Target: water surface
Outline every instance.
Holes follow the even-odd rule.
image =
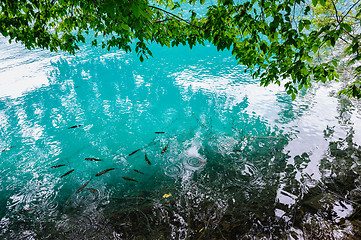
[[[213,237],[217,239],[270,238],[341,238],[360,235],[360,215],[358,211],[361,198],[360,177],[361,112],[359,102],[336,96],[342,83],[322,85],[317,84],[292,102],[280,87],[274,86],[264,88],[238,65],[229,52],[218,52],[213,46],[199,46],[191,50],[181,47],[171,49],[152,46],[154,58],[141,63],[134,54],[127,54],[119,50],[105,51],[84,46],[75,56],[50,53],[43,50],[26,51],[21,45],[7,43],[5,38],[0,39],[0,81],[0,226],[2,239],[151,239],[202,239]],[[113,169],[99,176],[95,175],[106,169]],[[102,161],[89,161],[85,158],[92,158]],[[88,181],[86,187],[78,191]]]

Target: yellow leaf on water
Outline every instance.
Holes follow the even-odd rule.
[[[165,194],[164,193],[163,198],[167,198],[173,195],[170,193],[169,194]]]

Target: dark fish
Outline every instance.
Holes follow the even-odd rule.
[[[141,150],[142,149],[138,149],[129,154],[129,156],[130,156]]]
[[[151,164],[151,163],[148,158],[146,152],[145,155],[145,160],[150,166]]]
[[[155,134],[164,134],[166,132],[155,132]]]
[[[110,171],[116,169],[114,168],[109,168],[111,169],[107,169],[100,172],[95,175],[96,176],[100,176]]]
[[[242,152],[242,150],[240,149],[234,149],[233,152]]]
[[[80,193],[88,184],[91,180],[91,179],[88,181],[77,190],[76,193]]]
[[[87,190],[93,193],[98,193],[100,192],[96,189],[92,188],[85,188],[85,190]]]
[[[75,125],[67,128],[70,129],[77,128],[83,125]]]
[[[63,175],[62,174],[61,178],[66,176],[73,172],[75,169],[73,169],[67,172]]]
[[[167,149],[169,144],[169,141],[166,146],[165,146],[161,152],[162,155]]]
[[[125,176],[121,177],[126,180],[130,181],[139,182],[137,180],[127,177],[123,177]]]
[[[135,172],[142,174],[144,174],[144,173],[138,170],[134,169]]]
[[[50,167],[53,168],[57,168],[62,167],[67,165],[64,164],[59,164],[61,165],[57,165]]]
[[[101,159],[91,158],[85,158],[85,160],[90,161],[103,161]]]
[[[16,147],[15,146],[11,146],[7,148],[0,151],[3,152],[9,150],[12,148]]]
[[[24,209],[20,211],[15,213],[17,215],[19,215],[33,210],[37,207],[35,206],[31,207],[26,209]]]

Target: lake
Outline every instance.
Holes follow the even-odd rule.
[[[279,86],[260,87],[258,79],[252,79],[242,65],[237,65],[229,51],[219,52],[212,46],[196,46],[192,51],[187,47],[168,48],[152,45],[153,58],[140,62],[135,54],[113,49],[108,51],[84,45],[75,56],[38,49],[29,51],[19,44],[10,44],[3,36],[0,40],[0,233],[2,239],[259,239],[339,239],[360,237],[361,216],[360,212],[361,192],[361,103],[336,95],[350,74],[344,71],[341,82],[318,84],[300,94],[294,102]]]

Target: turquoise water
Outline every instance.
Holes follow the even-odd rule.
[[[6,39],[1,38],[0,45],[0,219],[2,239],[200,239],[211,237],[218,239],[287,238],[332,237],[336,238],[359,234],[358,213],[360,194],[360,174],[361,114],[359,102],[337,97],[337,92],[343,83],[319,85],[301,94],[294,103],[277,85],[263,88],[238,65],[229,52],[217,52],[213,46],[199,46],[192,50],[182,47],[170,49],[152,45],[154,58],[141,63],[135,55],[113,50],[109,52],[84,46],[75,56],[41,50],[28,51],[18,44],[9,45]],[[86,158],[94,158],[102,161],[87,161]],[[106,173],[96,177],[99,172],[109,169]],[[151,163],[146,163],[145,154]]]

